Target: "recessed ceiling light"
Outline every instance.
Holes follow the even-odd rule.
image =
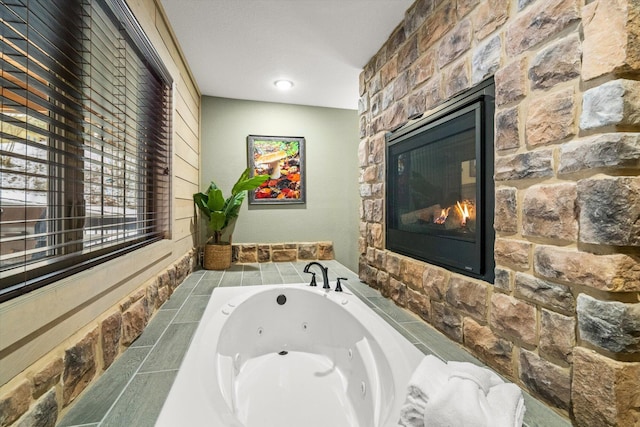
[[[274,84],[278,89],[282,90],[286,90],[291,89],[294,85],[292,81],[288,80],[276,80],[274,83]]]

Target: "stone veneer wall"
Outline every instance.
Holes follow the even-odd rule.
[[[234,244],[232,250],[232,261],[242,263],[287,262],[318,260],[330,260],[334,259],[334,250],[332,242],[324,241],[322,242],[279,243],[267,243],[263,244],[251,243]]]
[[[361,207],[359,274],[361,279],[400,305],[410,309],[491,366],[572,419],[577,426],[640,426],[640,165],[640,4],[635,0],[416,0],[403,20],[360,75],[360,143],[359,148]],[[495,241],[496,285],[473,279],[384,250],[384,181],[385,133],[492,75],[496,84],[495,180],[496,184]]]
[[[144,284],[135,292],[126,297],[115,306],[67,340],[67,344],[52,351],[11,381],[8,385],[0,390],[0,426],[54,426],[63,413],[84,390],[97,379],[142,332],[154,314],[193,270],[196,264],[195,248],[152,280]]]

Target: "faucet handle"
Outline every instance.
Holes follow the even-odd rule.
[[[346,278],[342,277],[338,277],[335,289],[336,292],[341,292],[343,291],[341,285],[341,280],[349,280]]]
[[[316,279],[316,274],[314,272],[310,272],[311,275],[312,273],[312,277],[309,286],[317,286]]]

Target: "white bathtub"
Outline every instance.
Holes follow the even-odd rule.
[[[396,426],[410,376],[424,355],[347,289],[341,293],[299,284],[220,288],[215,289],[155,426],[165,427],[190,426],[299,427],[381,427]]]

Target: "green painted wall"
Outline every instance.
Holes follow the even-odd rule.
[[[359,218],[358,149],[359,139],[357,110],[349,110],[241,100],[203,96],[202,101],[201,185],[204,190],[212,179],[221,187],[226,197],[240,173],[247,167],[247,135],[254,135],[306,137],[306,203],[299,205],[249,205],[247,199],[242,208],[233,236],[233,243],[262,243],[324,241],[333,241],[336,259],[352,270],[357,272]]]

